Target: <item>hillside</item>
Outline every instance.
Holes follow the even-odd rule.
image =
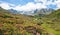
[[[42,18],[44,19],[42,19],[44,22],[45,23],[41,25],[47,30],[53,33],[55,34],[53,35],[60,35],[60,9],[57,10],[48,15],[46,15],[43,17]]]
[[[39,21],[35,20],[36,19],[32,16],[28,16],[19,14],[13,14],[8,11],[1,8],[0,9],[0,35],[36,35],[38,33],[43,35],[48,33],[49,34],[46,30],[43,29],[39,23]]]
[[[60,10],[55,11],[48,15],[42,16],[29,16],[25,15],[17,14],[10,13],[10,12],[1,8],[0,9],[0,35],[60,35],[59,31],[60,33],[60,17],[59,16]]]

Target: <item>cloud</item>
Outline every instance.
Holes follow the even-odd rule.
[[[60,9],[60,0],[58,0],[54,2],[56,3],[54,4],[57,4],[57,9]]]
[[[37,9],[46,8],[59,9],[60,7],[60,0],[35,0],[36,4],[33,3],[35,2],[30,2],[25,5],[21,6],[19,5],[13,8],[16,10],[23,11],[32,11]],[[43,4],[40,3],[41,1],[42,3]]]
[[[1,7],[7,10],[10,9],[14,9],[20,11],[33,11],[37,9],[46,8],[46,6],[41,4],[42,3],[36,3],[36,4],[33,2],[29,2],[26,4],[22,6],[23,5],[16,5],[5,2],[1,2],[0,0],[0,7]]]
[[[41,4],[42,3],[38,3],[34,4],[33,2],[30,2],[25,5],[21,6],[19,5],[14,8],[15,9],[21,11],[32,11],[37,9],[46,8],[46,6]]]
[[[19,5],[21,4],[17,5],[16,5],[4,2],[0,1],[0,7],[1,7],[8,10],[9,9],[14,9],[20,11],[28,11],[26,12],[31,11],[33,11],[37,9],[46,8],[59,9],[60,7],[60,0],[36,0],[33,2],[28,2],[28,3],[24,5]],[[37,3],[34,3],[35,2]],[[40,3],[41,2],[43,3]]]
[[[55,9],[60,9],[60,0],[35,0],[35,2],[39,3],[40,2],[44,3],[42,5],[47,5],[47,6],[50,6],[49,8],[52,8],[53,9],[53,7],[55,7]],[[52,6],[51,6],[52,3]],[[54,6],[52,7],[52,6]]]
[[[3,2],[1,0],[0,4],[0,8],[1,6],[2,8],[7,10],[13,8],[14,5],[9,3]]]
[[[44,3],[48,0],[35,0],[35,2],[44,2]]]

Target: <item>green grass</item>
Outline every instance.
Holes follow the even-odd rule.
[[[27,27],[32,28],[29,26],[33,26],[31,27],[36,28],[35,32],[37,29],[40,33],[44,33],[44,35],[46,34],[47,35],[46,33],[49,33],[47,34],[52,33],[55,35],[60,35],[60,31],[56,31],[59,30],[60,30],[60,16],[59,18],[60,14],[60,10],[54,12],[49,15],[45,15],[44,17],[36,16],[28,16],[19,14],[15,14],[9,13],[10,12],[3,9],[0,9],[0,31],[3,35],[5,33],[9,34],[13,33],[13,34],[17,33],[15,34],[22,34],[20,35],[24,34],[28,35],[32,35],[34,33],[25,32],[28,30],[24,29]],[[57,30],[54,29],[55,27],[56,29]],[[43,30],[44,28],[44,32]],[[33,28],[33,30],[34,30],[34,29]],[[29,29],[29,31],[30,31],[30,30]]]
[[[46,24],[42,24],[42,27],[46,29],[44,30],[47,30],[49,33],[53,33],[55,35],[60,35],[60,32],[53,30],[55,29],[49,28]]]

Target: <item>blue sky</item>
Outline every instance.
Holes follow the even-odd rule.
[[[18,5],[19,4],[23,5],[28,3],[29,2],[34,2],[34,0],[0,0],[1,1],[7,2],[13,4]]]
[[[14,9],[20,11],[33,11],[37,9],[46,8],[59,9],[60,7],[60,0],[0,0],[0,7],[4,8],[5,9]]]

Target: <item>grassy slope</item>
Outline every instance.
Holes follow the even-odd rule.
[[[55,35],[60,35],[59,31],[60,33],[60,16],[59,18],[60,14],[60,10],[58,10],[54,12],[49,15],[42,17],[43,18],[37,17],[35,18],[31,16],[27,16],[19,14],[14,14],[10,13],[7,11],[3,9],[0,9],[0,32],[1,30],[0,34],[3,33],[1,34],[5,33],[6,34],[7,33],[9,35],[13,34],[14,35],[23,35],[23,34],[27,35],[31,35],[33,34],[28,32],[30,31],[33,32],[34,33],[33,31],[35,31],[37,30],[39,33],[40,31],[40,35],[42,31],[42,35],[50,35],[47,33],[51,33]],[[32,31],[30,30],[29,29],[29,28],[33,27],[31,28],[34,30]],[[28,30],[26,28],[27,26]],[[35,27],[37,29],[35,30]],[[42,25],[41,26],[41,24],[42,24]]]
[[[37,21],[38,20],[34,20],[36,19],[31,16],[27,16],[19,14],[15,14],[9,13],[9,12],[5,10],[0,8],[0,35],[6,34],[9,35],[35,35],[36,33],[36,31],[40,33],[41,34],[43,32],[47,32],[43,34],[49,33],[44,30],[43,29],[40,24],[38,26],[39,20]]]
[[[54,12],[49,15],[45,16],[46,17],[42,19],[44,22],[44,24],[42,24],[42,28],[43,27],[50,33],[54,33],[54,35],[60,35],[60,10],[58,10]]]

